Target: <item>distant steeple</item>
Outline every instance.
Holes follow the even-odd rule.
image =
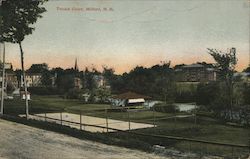
[[[77,57],[75,60],[75,65],[74,69],[78,71],[79,69],[78,68],[77,61]]]

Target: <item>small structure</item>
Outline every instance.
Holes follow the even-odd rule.
[[[118,95],[112,97],[111,100],[111,104],[114,106],[118,106],[122,107],[129,106],[142,106],[144,105],[146,100],[151,99],[151,97],[139,94],[132,92],[128,92]]]
[[[20,91],[20,96],[22,100],[25,100],[26,99],[25,96],[25,91]],[[27,99],[29,100],[31,100],[31,96],[30,92],[27,92]]]
[[[84,102],[89,102],[90,96],[92,96],[88,93],[85,93],[81,95]]]

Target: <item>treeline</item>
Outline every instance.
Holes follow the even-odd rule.
[[[55,94],[53,93],[62,94],[71,91],[75,89],[76,91],[75,78],[80,79],[81,89],[80,93],[86,92],[93,93],[102,88],[98,88],[98,84],[94,76],[102,76],[105,82],[105,84],[110,90],[110,94],[117,94],[122,93],[127,91],[131,91],[139,93],[150,96],[155,99],[162,100],[174,101],[175,91],[175,87],[174,70],[170,66],[170,62],[165,62],[160,64],[155,65],[149,68],[147,68],[140,66],[135,67],[134,69],[127,73],[120,75],[115,74],[114,68],[103,67],[103,71],[99,71],[96,69],[90,69],[86,68],[84,71],[80,71],[73,68],[68,69],[56,68],[49,69],[47,64],[32,65],[27,71],[27,73],[41,73],[42,77],[41,81],[42,83],[41,88],[30,88],[31,92],[45,94],[43,93]]]
[[[173,101],[174,100],[175,88],[174,69],[170,67],[170,62],[163,62],[165,63],[158,64],[153,66],[149,68],[141,67],[143,66],[138,66],[133,69],[129,72],[121,75],[113,75],[105,76],[110,82],[112,90],[112,92],[117,94],[122,92],[131,91],[150,96],[154,99],[163,100]]]

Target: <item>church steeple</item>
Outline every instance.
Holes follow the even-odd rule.
[[[78,71],[79,69],[78,68],[77,61],[77,57],[75,60],[75,65],[74,69]]]

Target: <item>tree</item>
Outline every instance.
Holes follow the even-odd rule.
[[[30,68],[26,71],[29,73],[38,73],[42,75],[41,79],[41,83],[45,86],[47,86],[45,87],[51,86],[52,82],[51,75],[49,69],[48,64],[44,63],[40,64],[32,64]]]
[[[228,107],[226,111],[230,113],[226,113],[226,118],[228,118],[232,119],[233,117],[232,111],[233,107],[233,83],[234,85],[233,76],[235,71],[235,67],[237,63],[236,53],[236,49],[235,48],[231,48],[229,52],[222,52],[215,49],[209,49],[208,47],[208,52],[214,59],[216,63],[216,67],[220,84],[221,84],[221,90],[223,90],[221,94],[222,96],[219,97],[221,101],[221,104],[228,106]]]
[[[249,105],[250,105],[250,85],[246,84],[244,84],[244,88],[243,93],[244,104]]]
[[[26,100],[26,117],[28,118],[29,111],[28,109],[27,88],[25,77],[24,64],[24,54],[22,46],[22,42],[25,38],[26,35],[32,34],[32,33],[35,28],[31,25],[34,24],[37,20],[37,19],[42,17],[41,14],[46,11],[44,7],[40,6],[47,0],[36,0],[38,1],[30,0],[6,0],[2,2],[2,3],[0,11],[1,18],[0,29],[1,31],[0,42],[5,42],[16,43],[19,45],[21,56],[21,62],[24,85]]]
[[[118,85],[122,86],[123,90],[124,91],[131,91],[147,95],[159,100],[163,100],[169,102],[173,102],[175,99],[175,87],[174,76],[174,72],[172,68],[170,68],[170,62],[163,62],[160,64],[155,65],[150,68],[146,68],[141,66],[136,67],[128,73],[124,73],[122,76],[122,79],[118,78],[117,77],[115,83],[117,88]]]
[[[247,68],[243,70],[243,72],[250,73],[250,66],[248,67]]]
[[[44,71],[48,71],[49,67],[48,69],[48,64],[44,63],[40,64],[32,64],[31,66],[27,71],[27,72],[32,73],[43,73]]]
[[[41,83],[45,86],[47,87],[52,86],[52,79],[51,74],[49,70],[43,70],[42,72]]]

